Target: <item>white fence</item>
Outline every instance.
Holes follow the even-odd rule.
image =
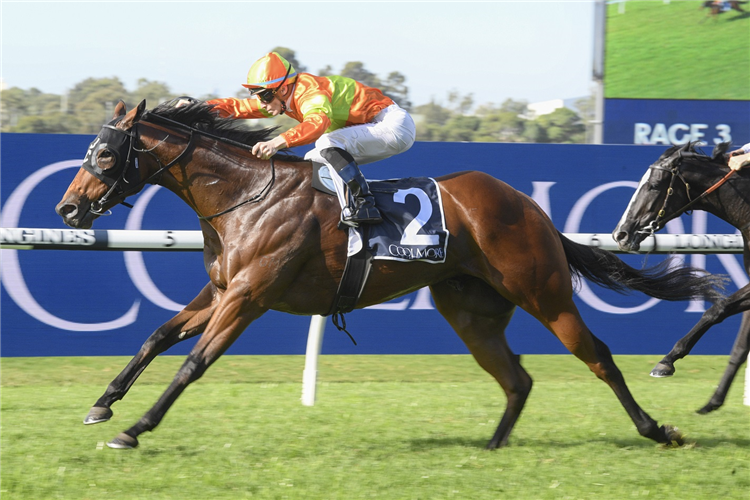
[[[201,231],[143,230],[88,230],[33,228],[0,228],[0,249],[41,249],[163,251],[199,251],[203,249],[203,239]],[[743,240],[740,234],[658,234],[646,238],[641,244],[640,253],[714,254],[727,253],[743,253]],[[609,233],[565,233],[566,237],[578,243],[601,248],[617,253],[624,253],[619,250]]]
[[[0,249],[46,249],[140,251],[201,251],[203,247],[203,237],[201,231],[141,230],[92,230],[29,228],[0,228]],[[722,253],[742,253],[744,246],[742,236],[735,234],[657,234],[643,240],[639,253],[713,254]],[[321,316],[312,316],[309,328],[302,388],[302,405],[311,406],[315,404],[318,358],[320,354],[325,327],[325,318]],[[605,249],[617,253],[621,253],[609,233],[564,233],[567,238],[582,244]],[[750,406],[750,361],[745,373],[744,404]]]

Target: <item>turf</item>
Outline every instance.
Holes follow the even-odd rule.
[[[627,1],[624,14],[619,12],[620,4],[608,5],[605,65],[605,97],[610,98],[733,100],[750,100],[750,4],[743,5],[746,13],[731,11],[709,19],[706,10],[700,9],[701,1],[675,1],[667,3],[659,1]]]
[[[143,435],[136,450],[109,450],[104,443],[136,421],[159,396],[184,359],[170,356],[159,358],[149,367],[124,400],[115,404],[113,421],[86,427],[80,422],[111,379],[127,363],[127,358],[2,358],[1,494],[3,499],[145,499],[356,499],[641,498],[746,498],[750,485],[750,407],[741,405],[742,380],[737,381],[724,408],[703,417],[693,412],[708,399],[724,368],[725,357],[697,355],[678,362],[676,377],[654,380],[647,375],[658,356],[616,356],[617,361],[639,403],[657,420],[681,427],[689,444],[679,449],[666,448],[640,437],[610,390],[571,356],[524,356],[522,363],[535,379],[535,387],[507,448],[491,452],[483,450],[504,407],[504,397],[494,382],[467,356],[322,356],[316,406],[306,408],[299,403],[303,356],[225,356],[182,395],[155,432]]]

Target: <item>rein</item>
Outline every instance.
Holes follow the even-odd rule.
[[[207,221],[231,212],[247,204],[257,203],[263,201],[271,190],[275,183],[275,167],[273,158],[270,159],[271,175],[269,180],[259,193],[231,207],[209,216],[198,216],[199,219]],[[182,123],[156,115],[153,117],[161,121],[169,123],[177,127],[190,131],[190,135],[189,146],[192,141],[194,133],[244,149],[248,149],[248,145],[223,137],[203,131],[198,130]],[[182,152],[177,159],[170,162],[169,166],[165,167],[159,169],[158,174],[170,167],[179,160],[187,150]],[[162,163],[152,154],[160,165]]]
[[[680,216],[720,187],[729,180],[729,178],[737,171],[731,170],[721,179],[707,189],[696,198],[690,200],[690,186],[680,172],[679,167],[683,156],[680,152],[679,158],[675,159],[671,168],[659,166],[655,167],[651,165],[650,169],[669,171],[672,175],[665,199],[655,219],[637,233],[645,234],[652,236],[666,225],[666,223]],[[686,188],[687,196],[690,201],[685,205],[665,218],[666,208],[670,196],[674,193],[673,186],[676,177],[680,177]]]
[[[263,187],[259,193],[246,200],[239,203],[229,208],[215,214],[208,216],[198,216],[199,219],[207,221],[233,211],[243,206],[243,205],[257,203],[264,200],[272,188],[275,182],[275,167],[273,158],[270,159],[271,173],[271,177],[267,184]]]

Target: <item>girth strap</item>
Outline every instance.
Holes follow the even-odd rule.
[[[337,329],[346,333],[356,346],[356,341],[346,329],[344,314],[351,312],[356,306],[369,277],[372,265],[372,255],[367,249],[367,245],[363,244],[361,250],[354,255],[348,256],[343,273],[330,310],[327,315],[332,316],[333,322]],[[362,241],[367,242],[369,230],[368,225],[361,225]]]

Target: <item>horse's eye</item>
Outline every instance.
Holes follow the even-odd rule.
[[[97,162],[105,162],[105,164],[100,164],[101,167],[105,168],[114,166],[114,164],[110,165],[106,165],[106,162],[114,162],[116,159],[116,157],[111,150],[103,149],[97,154]]]

